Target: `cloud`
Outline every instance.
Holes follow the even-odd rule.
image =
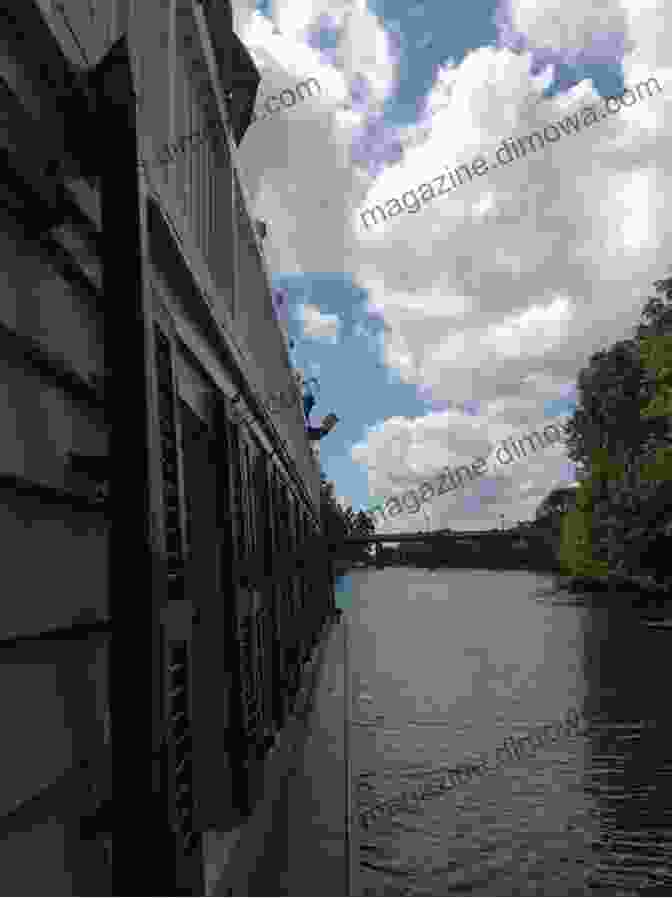
[[[355,2],[278,1],[272,7],[281,35],[243,10],[236,14],[255,37],[253,50],[264,63],[265,92],[313,75],[323,86],[323,93],[251,129],[240,147],[244,176],[254,203],[253,214],[270,224],[265,246],[271,270],[291,272],[344,271],[367,292],[373,320],[384,323],[375,340],[392,379],[431,390],[425,415],[411,421],[392,417],[367,431],[351,458],[368,468],[371,494],[384,495],[422,472],[476,457],[482,448],[514,433],[528,433],[549,419],[570,413],[575,399],[561,392],[594,352],[630,335],[653,282],[666,273],[672,249],[667,209],[672,195],[672,68],[669,61],[672,8],[661,0],[606,0],[597,7],[557,0],[515,0],[499,15],[500,45],[476,47],[460,64],[444,62],[422,104],[418,124],[385,131],[378,115],[398,83],[400,48],[388,40],[381,20]],[[483,153],[489,160],[505,138],[530,134],[602,101],[589,78],[547,96],[558,61],[616,66],[621,56],[626,86],[656,77],[664,90],[510,165],[501,166],[424,206],[417,214],[402,214],[367,232],[359,231],[357,210],[391,199]],[[500,507],[512,518],[523,518],[555,484],[569,462],[559,444],[495,477]],[[433,515],[434,526],[491,526],[494,497],[480,494],[478,513],[454,507]],[[332,16],[338,30],[338,56],[325,63],[306,37],[323,10]],[[334,340],[338,331],[334,318],[314,309],[304,313],[304,329]],[[522,39],[505,40],[506,18]],[[475,399],[474,415],[455,407]]]
[[[305,303],[297,306],[297,314],[303,324],[303,333],[305,337],[317,340],[322,340],[333,343],[337,343],[341,324],[340,318],[336,315],[322,313],[318,307],[309,303]]]
[[[565,433],[560,429],[550,443],[544,445],[544,427],[556,422],[543,418],[530,426],[511,429],[497,408],[492,406],[487,415],[484,410],[479,421],[459,410],[452,410],[444,415],[413,419],[394,418],[380,423],[368,433],[366,440],[351,448],[353,461],[369,466],[369,492],[383,501],[395,495],[399,497],[408,489],[417,489],[422,481],[437,482],[439,472],[485,459],[484,475],[453,491],[446,485],[442,495],[436,494],[431,501],[433,527],[464,529],[498,526],[501,513],[508,520],[524,520],[532,517],[537,506],[555,484],[562,483],[569,485],[576,482],[576,467],[567,460],[564,447]],[[414,532],[418,528],[415,514],[404,514],[386,521],[376,520],[382,532]],[[524,446],[517,459],[511,452],[508,462],[496,455],[496,450],[515,439]],[[461,451],[455,452],[450,442],[459,443]],[[450,420],[450,429],[442,425],[441,418]]]
[[[501,324],[490,327],[483,337],[483,348],[487,351],[493,351],[501,356],[515,357],[543,355],[550,349],[562,342],[567,332],[567,326],[571,320],[571,308],[568,299],[564,297],[557,297],[546,306],[534,305],[519,314],[509,317]]]

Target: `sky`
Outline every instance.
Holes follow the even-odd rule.
[[[672,242],[663,209],[672,184],[670,66],[663,54],[672,31],[672,13],[662,0],[596,0],[591,5],[573,0],[433,0],[414,4],[413,0],[234,0],[234,26],[261,72],[255,119],[238,149],[253,216],[266,222],[265,254],[288,333],[295,342],[293,361],[321,384],[311,423],[334,411],[340,422],[320,443],[320,462],[340,501],[358,510],[438,478],[442,470],[492,456],[506,439],[519,438],[565,420],[574,408],[576,375],[593,353],[631,335],[654,282],[670,272]],[[379,526],[380,532],[413,532],[427,527],[480,530],[533,519],[537,506],[554,487],[575,483],[575,471],[559,442],[508,465],[489,466],[486,476]],[[309,78],[317,79],[320,91],[265,116],[263,102]],[[541,146],[523,140],[535,132],[545,135]],[[383,210],[375,220],[362,214],[377,205]],[[629,88],[622,102],[604,100]],[[661,88],[640,88],[654,76]]]

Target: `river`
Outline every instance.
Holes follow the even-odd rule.
[[[669,693],[672,629],[654,629],[624,601],[616,608],[608,596],[594,596],[589,603],[554,590],[551,576],[519,572],[400,568],[351,571],[352,602],[348,611],[352,694],[351,753],[359,811],[428,779],[428,772],[485,755],[493,756],[503,741],[564,720],[570,708],[582,715],[581,732],[570,733],[441,796],[424,800],[414,809],[382,815],[365,828],[359,823],[359,895],[648,895],[672,893],[672,729]]]

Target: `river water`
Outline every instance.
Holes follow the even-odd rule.
[[[478,757],[491,756],[504,741],[564,721],[571,708],[581,715],[581,730],[564,734],[439,797],[424,799],[413,808],[379,816],[366,829],[358,822],[360,895],[672,895],[672,730],[669,693],[672,630],[647,626],[643,613],[596,596],[588,603],[553,590],[553,577],[521,572],[389,568],[351,572],[352,604],[348,611],[352,686],[351,758],[359,811],[431,779],[431,773]]]

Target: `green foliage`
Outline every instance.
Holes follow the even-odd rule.
[[[641,316],[643,320],[636,329],[636,338],[640,340],[652,335],[664,335],[672,333],[672,294],[672,276],[654,283],[654,287],[657,293],[664,294],[665,298],[658,296],[649,298],[644,308]]]
[[[613,461],[605,448],[596,448],[591,453],[591,482],[595,483],[600,480],[619,481],[624,477],[624,464]]]
[[[643,462],[640,466],[640,478],[644,481],[661,482],[672,481],[672,447],[656,447],[653,461],[647,463]]]
[[[672,335],[660,335],[643,338],[640,342],[640,352],[645,365],[653,381],[655,396],[641,409],[641,414],[644,419],[672,416]]]
[[[569,458],[590,471],[592,454],[595,450],[608,449],[618,455],[628,452],[637,452],[650,429],[640,418],[640,397],[647,374],[641,363],[636,340],[619,341],[609,350],[599,352],[591,356],[588,367],[579,372],[578,385],[579,402],[571,421],[573,427],[567,442]]]
[[[604,576],[609,572],[606,562],[594,558],[591,529],[591,512],[578,507],[565,513],[562,519],[559,561],[564,571],[575,576],[586,576],[597,577]]]
[[[656,336],[642,337],[639,343],[640,355],[646,367],[651,370],[654,375],[669,383],[672,376],[672,335],[660,335]]]
[[[354,532],[363,535],[371,535],[375,534],[375,523],[372,515],[360,509],[355,518],[354,527]]]
[[[612,347],[594,354],[579,375],[577,383],[579,398],[566,444],[569,456],[583,472],[573,509],[564,510],[561,491],[554,491],[539,505],[537,522],[556,534],[558,559],[563,569],[577,576],[603,576],[612,571],[638,576],[643,572],[667,580],[672,579],[672,557],[667,549],[672,531],[672,451],[670,429],[672,414],[672,276],[654,285],[660,295],[647,301],[633,339],[620,341]]]
[[[338,502],[335,496],[335,488],[333,483],[327,480],[325,474],[321,471],[321,486],[320,491],[323,528],[327,537],[337,541],[351,535],[372,535],[375,531],[375,525],[372,516],[363,511],[355,513],[350,505],[345,509]],[[360,547],[352,547],[348,557],[364,559],[368,557],[367,547],[364,545]]]

